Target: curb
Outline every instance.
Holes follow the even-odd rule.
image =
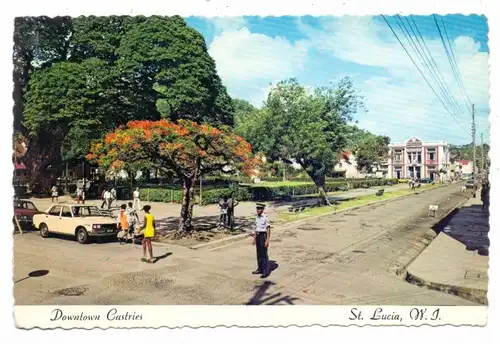
[[[407,270],[409,267],[428,247],[441,233],[441,231],[433,236],[432,240],[422,248],[414,258],[410,260],[403,266],[396,271],[396,275],[406,280],[409,274]],[[449,216],[455,211],[463,207],[463,205],[469,201],[469,198],[461,201],[437,221],[428,229],[434,232],[433,227],[447,221]]]
[[[284,230],[297,225],[301,223],[305,222],[326,216],[334,215],[343,213],[359,209],[365,207],[381,205],[395,201],[399,199],[416,195],[417,193],[413,193],[411,194],[401,195],[384,200],[380,201],[376,201],[361,205],[351,207],[336,211],[335,210],[331,212],[324,214],[314,216],[290,222],[278,227],[279,229]],[[250,233],[245,233],[241,234],[235,235],[234,236],[213,241],[189,247],[191,249],[195,250],[205,248],[210,248],[213,250],[224,246],[224,247],[236,242],[241,241],[250,236]],[[449,185],[439,185],[439,186],[424,190],[418,193],[419,195],[420,194],[443,187],[447,186]]]
[[[398,270],[397,274],[407,281],[409,283],[418,286],[457,296],[471,301],[485,305],[488,305],[487,296],[488,291],[486,290],[475,288],[458,286],[449,284],[434,282],[421,278],[410,272],[407,270],[410,266],[430,244],[429,242],[420,252],[420,253],[405,266]],[[450,214],[452,214],[456,209],[460,209],[470,198],[460,202],[460,203],[452,209],[439,221],[435,225],[443,221],[446,221]],[[435,240],[438,236],[444,233],[439,232],[431,242]]]

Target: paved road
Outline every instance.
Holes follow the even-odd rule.
[[[438,204],[444,213],[464,198],[459,185],[453,185],[374,207],[364,208],[348,213],[328,216],[284,230],[274,229],[269,256],[278,265],[266,282],[249,274],[255,267],[255,249],[248,240],[213,250],[195,250],[174,246],[154,246],[155,253],[164,257],[155,264],[150,265],[140,262],[141,249],[136,246],[112,243],[80,245],[73,241],[56,238],[43,239],[34,234],[16,235],[14,249],[14,280],[20,280],[33,270],[46,269],[50,273],[42,277],[25,279],[15,284],[14,293],[17,304],[329,304],[453,305],[475,305],[473,303],[454,296],[411,285],[396,276],[394,272],[411,261],[432,237],[434,232],[429,229],[434,220],[427,218],[428,204]]]

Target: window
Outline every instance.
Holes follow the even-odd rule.
[[[70,208],[68,206],[64,206],[62,209],[61,217],[71,218],[72,216]]]
[[[81,206],[79,207],[73,207],[73,213],[75,217],[95,216],[102,216],[102,215],[98,208],[94,206]]]
[[[394,155],[394,160],[399,162],[402,161],[402,151],[400,150],[395,150]]]
[[[430,160],[435,160],[435,148],[429,148],[427,151],[427,159]]]
[[[420,163],[422,162],[422,159],[421,152],[418,152],[417,155],[417,162]]]
[[[49,215],[58,216],[60,216],[61,210],[62,207],[60,206],[55,206],[51,208],[49,212]]]

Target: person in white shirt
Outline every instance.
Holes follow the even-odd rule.
[[[261,278],[265,278],[268,277],[270,272],[268,268],[268,250],[270,239],[271,230],[271,226],[267,214],[262,213],[264,212],[265,204],[258,203],[256,208],[257,210],[257,214],[255,222],[255,230],[253,233],[253,242],[256,246],[258,267],[257,270],[253,271],[252,274],[261,274]]]
[[[110,209],[111,205],[111,200],[112,196],[110,191],[107,188],[103,195],[104,203],[107,207],[108,211]]]
[[[116,201],[117,201],[117,192],[115,188],[113,187],[111,190],[110,195],[110,199],[108,209],[110,209],[113,202]]]
[[[54,185],[51,190],[52,203],[53,203],[55,198],[57,203],[58,201],[58,190],[56,186]]]
[[[140,195],[139,188],[135,188],[137,189],[133,192],[133,208],[137,210],[139,210],[141,209],[140,202]]]

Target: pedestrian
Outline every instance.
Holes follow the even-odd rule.
[[[80,204],[81,200],[82,202],[82,197],[83,189],[79,187],[78,186],[76,194],[77,204]]]
[[[256,246],[257,260],[258,266],[256,270],[251,273],[253,274],[261,274],[261,278],[265,278],[269,276],[268,263],[268,249],[270,240],[271,230],[271,226],[267,214],[264,214],[265,204],[258,203],[256,207],[256,211],[257,213],[255,223],[255,230],[253,234],[253,242]]]
[[[149,263],[153,263],[153,256],[152,243],[151,241],[155,234],[155,221],[154,217],[150,212],[151,208],[148,204],[143,207],[143,211],[145,212],[144,222],[140,231],[143,232],[143,238],[142,242],[143,250],[143,256],[142,261]],[[149,253],[149,259],[147,259],[146,252],[147,250]]]
[[[139,222],[139,218],[137,212],[137,210],[133,207],[133,203],[132,202],[128,202],[128,205],[127,212],[129,216],[129,225],[130,229],[129,232],[131,236],[134,235],[135,229],[135,228]]]
[[[118,221],[117,225],[118,229],[122,231],[122,235],[121,237],[125,242],[128,240],[130,227],[130,220],[129,215],[126,209],[126,204],[122,204],[120,208],[120,212],[118,217]]]
[[[56,186],[54,185],[51,190],[52,204],[54,201],[55,198],[57,203],[58,201],[58,190]]]
[[[490,198],[489,200],[490,187],[488,182],[486,180],[482,185],[481,192],[482,210],[486,212],[488,212],[489,208],[489,204]]]
[[[228,205],[228,196],[225,195],[219,202],[220,212],[220,218],[219,225],[222,226],[226,224],[227,215]]]
[[[110,202],[108,208],[109,209],[110,209],[113,202],[116,201],[117,201],[117,193],[116,188],[113,187],[111,190],[110,194],[111,198],[110,196]]]
[[[140,194],[138,186],[133,193],[133,208],[135,208],[137,210],[141,209],[140,204]]]
[[[101,194],[101,201],[102,199],[101,209],[103,209],[106,204],[107,206],[106,195],[109,192],[107,188],[104,188]]]
[[[227,201],[227,226],[231,229],[235,228],[234,227],[234,210],[235,208],[239,203],[235,200],[233,195],[231,194]]]

